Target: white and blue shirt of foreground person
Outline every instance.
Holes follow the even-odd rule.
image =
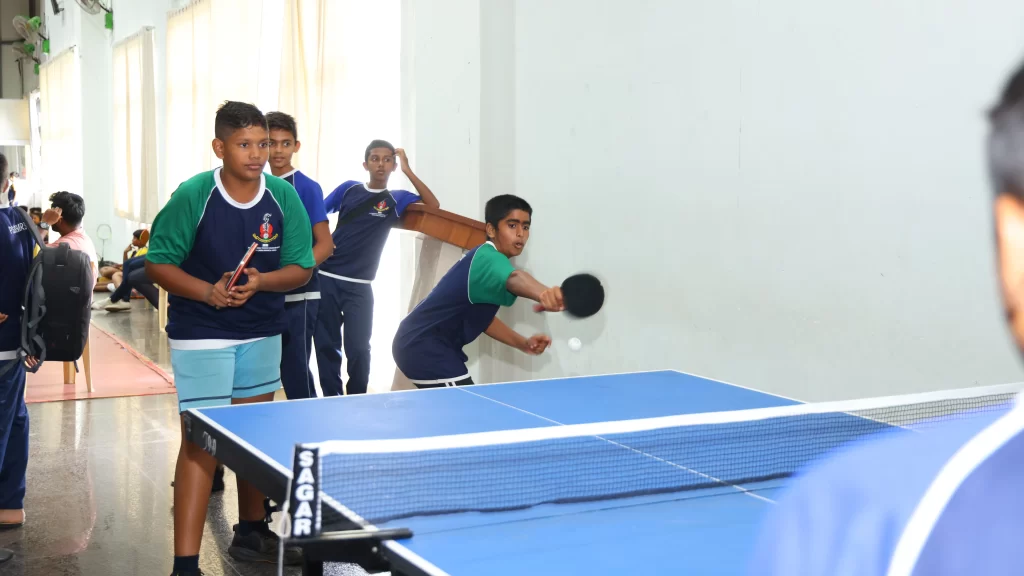
[[[1024,408],[1019,403],[1007,412],[973,417],[922,432],[900,431],[854,445],[829,458],[795,479],[767,516],[749,571],[754,575],[907,576],[999,575],[1024,574],[1021,546],[1024,541]]]

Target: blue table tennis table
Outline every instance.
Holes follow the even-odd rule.
[[[401,439],[773,407],[800,404],[790,399],[672,370],[374,394],[194,410],[185,413],[186,435],[278,503],[286,496],[296,444],[340,440]],[[395,574],[468,575],[683,573],[702,574],[741,574],[748,565],[759,522],[783,482],[758,486],[750,491],[710,490],[701,498],[692,493],[666,493],[598,501],[547,505],[502,512],[473,512],[406,518],[378,528],[399,527],[411,529],[414,536],[365,550],[351,547],[340,556],[315,555],[307,573],[316,573],[322,559],[347,559],[373,567],[372,555]]]

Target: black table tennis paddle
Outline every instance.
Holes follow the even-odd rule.
[[[594,315],[602,308],[605,296],[604,289],[599,279],[590,273],[581,273],[570,276],[562,283],[561,288],[565,310],[574,317],[585,318]]]

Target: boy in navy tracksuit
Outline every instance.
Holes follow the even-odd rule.
[[[10,206],[7,195],[1,195],[0,200],[0,373],[0,437],[0,529],[20,526],[25,520],[23,505],[26,488],[26,474],[29,444],[29,418],[24,399],[26,376],[25,369],[18,355],[22,311],[21,303],[35,244],[32,233],[16,208]],[[0,191],[7,185],[7,159],[0,153]],[[13,556],[9,551],[0,550],[0,564]]]
[[[421,202],[436,209],[440,205],[431,190],[411,171],[405,152],[382,140],[375,140],[366,148],[363,167],[369,172],[369,183],[347,181],[335,189],[325,200],[326,212],[339,214],[338,223],[332,235],[336,252],[319,267],[321,299],[315,334],[315,347],[321,386],[325,396],[341,395],[343,391],[341,376],[341,350],[343,342],[348,365],[349,378],[346,389],[348,394],[366,393],[370,366],[370,343],[373,313],[373,295],[370,283],[374,279],[382,252],[391,228],[397,224],[402,213],[408,205]],[[418,194],[402,190],[392,191],[387,190],[388,179],[397,166],[396,157],[401,160],[402,170],[412,183]]]
[[[282,339],[281,379],[283,388],[288,399],[298,399],[316,397],[314,382],[309,365],[312,339],[321,297],[319,276],[314,272],[308,283],[287,293],[285,297],[285,310],[286,324]],[[319,265],[333,253],[334,247],[324,206],[324,195],[319,184],[292,166],[292,156],[299,151],[301,144],[297,137],[297,127],[293,116],[280,112],[270,112],[266,116],[270,134],[270,149],[269,164],[273,175],[281,178],[293,185],[307,211],[312,229],[312,244],[315,263]]]

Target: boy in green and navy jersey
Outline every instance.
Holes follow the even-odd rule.
[[[534,355],[542,353],[552,342],[548,336],[540,334],[528,338],[517,333],[495,316],[500,306],[511,306],[519,296],[537,301],[536,310],[559,311],[564,309],[560,287],[546,287],[522,270],[515,269],[509,259],[522,253],[529,236],[533,210],[525,200],[511,195],[503,195],[490,199],[485,208],[487,242],[468,252],[450,269],[426,298],[401,322],[393,343],[393,355],[398,367],[418,388],[427,388],[473,384],[465,364],[467,357],[461,349],[483,333],[505,344]]]
[[[270,152],[266,117],[253,105],[227,101],[217,112],[213,148],[224,167],[197,175],[179,186],[153,223],[146,268],[148,276],[170,293],[167,328],[180,411],[200,407],[269,401],[280,386],[281,334],[284,328],[284,293],[308,282],[314,265],[309,218],[294,188],[282,179],[262,173]],[[198,556],[216,459],[183,438],[175,472],[174,494],[175,560],[173,575],[199,575]],[[276,561],[278,540],[264,521],[264,497],[253,486],[238,478],[239,519],[229,553],[239,561]],[[254,241],[259,246],[236,286],[229,291],[225,287],[233,269]],[[287,551],[285,560],[292,564],[302,560],[297,551]]]

